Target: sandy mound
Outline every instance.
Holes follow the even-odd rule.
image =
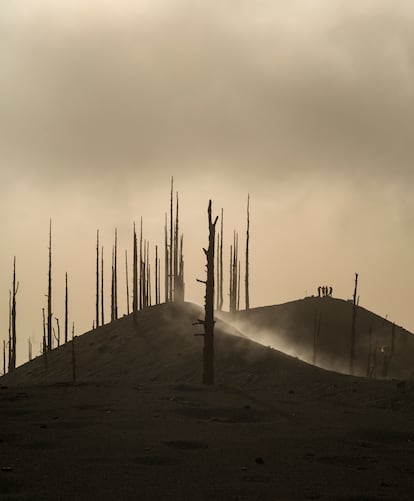
[[[151,307],[138,313],[135,319],[132,314],[76,338],[75,342],[76,380],[82,382],[104,381],[119,382],[176,382],[197,383],[201,382],[203,338],[193,335],[197,332],[201,332],[201,326],[192,326],[193,322],[202,317],[203,312],[201,308],[188,302],[183,304],[164,304]],[[216,326],[216,379],[217,383],[240,384],[258,381],[262,384],[270,384],[320,373],[321,371],[298,360],[252,341],[223,321],[218,320]],[[72,342],[53,351],[47,355],[47,369],[44,357],[39,357],[18,368],[14,373],[1,379],[4,384],[30,384],[64,382],[72,381]]]
[[[311,297],[280,305],[270,306],[237,312],[232,319],[232,323],[251,338],[259,342],[276,348],[287,353],[293,354],[312,364],[313,350],[315,314],[321,314],[321,323],[316,364],[326,369],[345,373],[349,372],[350,342],[353,304],[340,299]],[[372,377],[384,377],[384,364],[388,363],[391,351],[393,326],[391,322],[359,306],[356,324],[355,374],[366,377],[369,361]],[[413,377],[414,343],[414,336],[403,328],[395,326],[394,352],[389,364],[387,372],[388,377],[406,379]],[[229,319],[228,315],[222,318]]]

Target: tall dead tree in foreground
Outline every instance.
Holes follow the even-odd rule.
[[[356,328],[356,322],[357,312],[359,300],[357,296],[358,278],[358,273],[355,273],[355,282],[353,298],[352,322],[351,331],[351,336],[350,359],[350,365],[349,372],[352,376],[354,374],[355,352]]]
[[[247,206],[247,219],[246,240],[245,263],[245,310],[249,310],[250,305],[249,286],[249,249],[250,227],[250,195],[248,195]]]
[[[52,350],[52,253],[52,238],[51,234],[52,226],[52,221],[50,218],[49,235],[49,254],[48,277],[48,283],[47,306],[47,350],[50,351]]]
[[[215,228],[218,217],[215,218],[213,223],[212,218],[211,199],[208,206],[209,245],[207,250],[203,248],[207,262],[207,281],[198,280],[199,282],[204,283],[206,287],[205,302],[205,316],[204,320],[199,320],[195,323],[203,325],[204,329],[203,370],[203,384],[210,385],[214,384],[214,300],[214,263],[215,241]]]
[[[97,230],[96,243],[96,307],[95,328],[99,327],[99,295],[100,297],[99,290],[99,284],[100,286],[99,277],[99,230]]]

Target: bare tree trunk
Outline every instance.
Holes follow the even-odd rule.
[[[43,352],[45,368],[47,370],[48,365],[47,360],[47,350],[48,352],[47,343],[46,324],[45,311],[44,307],[43,309],[42,307],[43,319]]]
[[[102,245],[101,252],[101,325],[104,325],[104,248]]]
[[[9,301],[8,322],[8,372],[10,372],[12,367],[12,293],[10,289],[9,290]]]
[[[125,250],[125,256],[126,274],[126,292],[127,308],[127,312],[128,316],[130,314],[129,301],[129,289],[128,270],[128,265],[127,250]]]
[[[245,266],[245,307],[248,311],[250,306],[249,287],[249,248],[250,226],[250,216],[249,212],[250,204],[250,195],[248,195],[247,206],[247,222],[246,239],[246,243]]]
[[[233,247],[234,246],[230,245],[230,261],[229,270],[230,270],[229,274],[230,278],[229,287],[229,312],[231,313],[234,311],[233,306],[233,280],[234,276],[233,271]]]
[[[118,320],[118,307],[117,294],[118,290],[117,283],[117,228],[115,228],[115,235],[114,256],[114,318]]]
[[[139,276],[140,274],[139,281],[140,296],[139,299],[139,309],[141,310],[143,307],[144,284],[143,277],[143,225],[142,218],[141,216],[140,233],[140,242],[139,263],[140,267]]]
[[[47,347],[48,351],[52,350],[52,262],[51,251],[52,239],[51,234],[52,222],[50,219],[49,236],[49,259],[48,282],[48,293],[47,297],[48,301],[47,308]]]
[[[204,333],[204,356],[203,379],[203,383],[207,385],[214,385],[214,296],[214,262],[215,240],[215,228],[218,217],[216,217],[214,223],[212,220],[212,214],[211,201],[210,199],[208,207],[209,243],[208,250],[204,250],[207,260],[207,276],[206,287],[205,306]]]
[[[224,235],[223,231],[224,217],[224,212],[222,207],[221,211],[221,215],[220,242],[220,254],[219,258],[220,266],[219,290],[219,308],[217,308],[221,311],[223,307],[223,241]]]
[[[155,249],[155,299],[156,305],[159,304],[159,286],[158,275],[159,271],[158,264],[158,247],[156,244]]]
[[[56,316],[55,318],[57,326],[57,344],[59,348],[60,345],[60,327],[59,320]]]
[[[13,274],[12,293],[11,316],[11,333],[12,353],[12,357],[11,370],[14,370],[16,367],[16,346],[17,342],[16,327],[16,296],[18,291],[19,283],[16,284],[16,257],[14,257],[13,268]]]
[[[216,309],[219,310],[220,300],[219,294],[220,278],[220,263],[219,259],[220,251],[220,234],[218,234],[217,239],[217,243],[216,264],[216,281],[217,287],[215,288],[216,304]]]
[[[132,307],[135,314],[138,310],[138,259],[137,238],[135,226],[134,222],[133,233],[133,305]]]
[[[240,310],[240,296],[241,278],[241,265],[239,260],[238,264],[238,268],[237,275],[238,279],[237,296],[237,310]]]
[[[65,323],[64,327],[65,345],[68,341],[68,276],[66,271],[65,276]]]
[[[168,247],[167,226],[167,215],[165,212],[165,225],[164,229],[165,245],[165,302],[169,302],[169,252]]]
[[[170,253],[169,260],[170,258],[169,267],[170,272],[169,277],[169,296],[171,301],[174,301],[173,288],[173,265],[174,253],[173,230],[173,178],[171,178],[170,206]]]
[[[185,293],[184,274],[184,267],[183,246],[183,233],[180,238],[180,250],[179,255],[180,253],[179,262],[179,301],[184,301],[185,297]]]
[[[1,374],[5,375],[6,373],[6,340],[3,340],[3,373]]]
[[[96,247],[96,317],[95,324],[96,328],[99,327],[99,230],[97,230]]]
[[[72,379],[73,383],[76,383],[76,365],[75,346],[75,342],[76,336],[74,336],[74,323],[72,326]]]
[[[112,256],[111,275],[111,322],[114,321],[114,249],[112,245]]]
[[[351,339],[350,362],[350,369],[349,371],[352,376],[354,373],[355,351],[356,329],[356,321],[358,304],[357,303],[357,297],[358,277],[358,273],[355,273],[355,283],[353,299],[353,312],[352,316]]]

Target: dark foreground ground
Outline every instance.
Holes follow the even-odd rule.
[[[222,386],[211,390],[195,385],[171,385],[151,383],[142,386],[130,384],[100,384],[58,385],[14,388],[1,387],[0,394],[0,497],[1,501],[147,500],[300,500],[304,499],[339,500],[414,500],[414,388],[407,383],[368,381],[351,378],[338,378],[333,375],[330,383],[325,380],[286,386],[230,388]]]

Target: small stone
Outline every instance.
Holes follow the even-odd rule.
[[[1,471],[4,472],[12,472],[13,470],[11,466],[4,466],[0,468]]]
[[[264,459],[261,457],[256,457],[255,462],[256,464],[260,464],[263,465],[264,463]]]

